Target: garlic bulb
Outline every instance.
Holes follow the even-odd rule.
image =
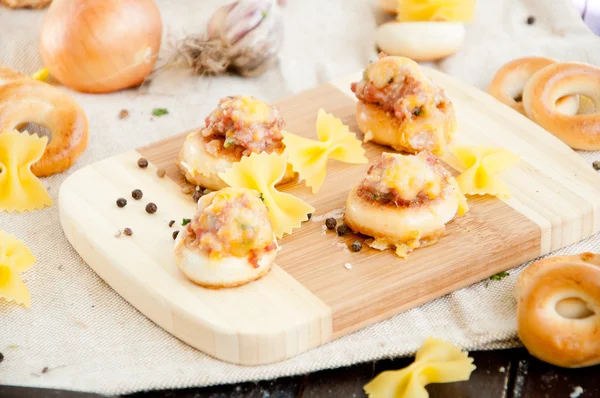
[[[206,37],[184,39],[180,47],[180,57],[187,61],[197,73],[222,73],[229,69],[233,69],[245,76],[255,76],[263,73],[275,59],[282,43],[283,29],[282,13],[279,4],[283,4],[283,0],[239,0],[218,8],[208,21]]]

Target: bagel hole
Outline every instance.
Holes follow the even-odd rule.
[[[48,137],[48,142],[49,144],[52,138],[51,131],[46,127],[42,125],[35,123],[22,123],[15,128],[20,132],[26,131],[30,134],[36,134],[40,137]]]
[[[589,317],[595,314],[589,307],[587,303],[579,298],[574,297],[570,297],[559,301],[556,305],[556,312],[564,318],[571,319],[584,319]]]
[[[579,94],[579,107],[577,113],[578,115],[593,114],[597,112],[596,107],[594,102],[590,97],[583,95]]]

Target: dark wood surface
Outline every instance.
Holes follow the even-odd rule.
[[[471,352],[477,369],[473,372],[469,381],[445,384],[432,384],[427,387],[431,398],[519,398],[523,397],[544,398],[562,397],[575,398],[578,386],[584,391],[577,396],[581,398],[600,398],[600,366],[577,369],[563,369],[542,362],[532,357],[523,349]],[[414,358],[402,358],[377,361],[343,368],[316,372],[311,374],[268,381],[253,382],[212,387],[143,392],[124,396],[122,398],[299,398],[317,398],[321,397],[352,398],[365,397],[363,386],[377,374],[385,370],[404,368],[412,362]],[[4,386],[0,386],[0,398],[40,398],[44,397],[71,398],[86,398],[101,397],[100,395],[54,390]]]

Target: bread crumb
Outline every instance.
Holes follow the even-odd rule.
[[[126,110],[124,109],[119,112],[119,119],[124,119],[128,117],[129,117],[129,112]]]
[[[121,236],[122,232],[119,230],[118,229],[114,235],[114,236],[118,238],[119,237]]]
[[[504,366],[503,366],[499,368],[499,372],[501,373],[505,373],[506,370]]]
[[[344,266],[346,269],[350,270],[352,269],[352,265],[349,263],[345,263]]]
[[[578,386],[577,385],[574,389],[574,391],[570,394],[570,398],[578,398],[584,391],[582,387]]]
[[[349,253],[351,253],[348,247],[345,243],[339,242],[335,243],[334,245],[337,247],[341,248],[344,252]]]
[[[345,210],[345,205],[344,207],[336,209],[333,210],[324,214],[316,216],[315,215],[311,216],[311,221],[314,222],[321,222],[329,218],[341,219],[343,217]]]

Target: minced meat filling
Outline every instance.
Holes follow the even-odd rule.
[[[368,171],[367,176],[361,183],[358,189],[358,195],[366,200],[375,201],[385,204],[392,204],[398,206],[419,206],[434,200],[442,194],[443,189],[451,175],[439,162],[437,158],[429,153],[424,151],[416,155],[407,155],[383,153],[379,159]]]
[[[248,156],[252,153],[271,152],[280,152],[284,149],[283,138],[281,131],[284,127],[285,123],[277,108],[251,97],[237,96],[229,96],[221,99],[216,109],[211,112],[205,120],[205,126],[201,131],[201,135],[208,141],[207,148],[208,152],[214,155],[222,151],[232,153],[241,156]]]
[[[187,226],[191,244],[195,245],[209,256],[219,258],[225,256],[245,257],[254,258],[261,252],[274,250],[276,246],[266,207],[259,197],[249,192],[237,193],[232,193],[228,189],[215,193],[213,199],[208,203],[199,202],[200,206],[205,205],[204,209],[199,209],[197,214]]]
[[[442,89],[432,84],[423,77],[413,73],[407,65],[395,65],[391,62],[380,62],[370,66],[365,72],[362,80],[351,84],[351,89],[359,100],[379,106],[383,110],[391,113],[402,122],[407,119],[427,117],[429,112],[438,110],[444,113],[450,101]],[[388,79],[385,85],[379,84],[383,75]],[[370,76],[372,74],[378,76]]]

